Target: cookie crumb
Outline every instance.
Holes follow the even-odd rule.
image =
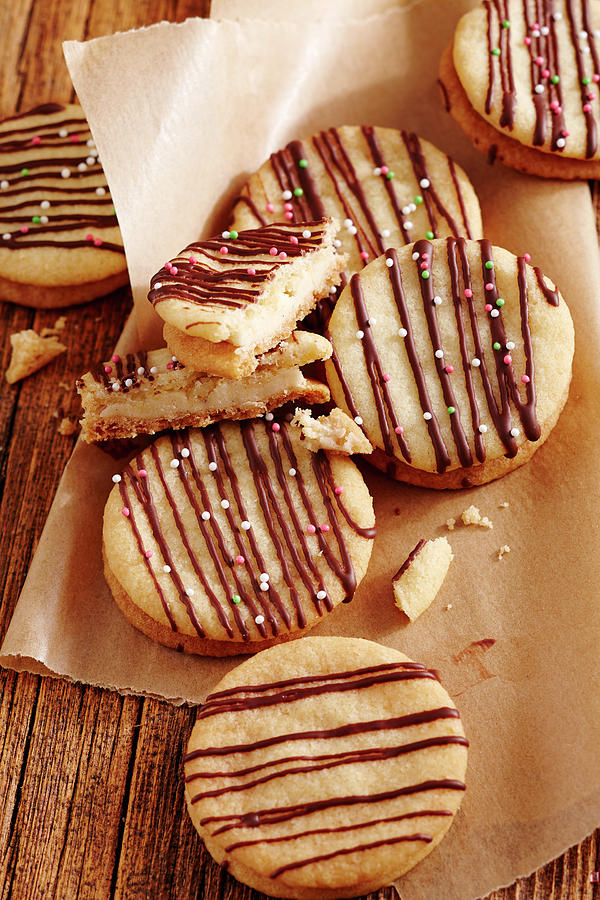
[[[453,557],[451,546],[444,536],[433,540],[421,539],[398,571],[393,577],[392,582],[395,602],[398,608],[408,616],[411,621],[415,620],[431,605],[442,585]]]
[[[311,410],[296,408],[294,417],[291,424],[301,430],[301,440],[306,440],[306,446],[312,453],[321,450],[348,455],[359,453],[366,454],[372,453],[373,447],[364,435],[360,428],[348,415],[338,408],[334,408],[329,414],[313,419]]]
[[[509,508],[510,505],[508,501],[504,501],[499,504],[499,508]]]
[[[43,336],[32,329],[27,329],[10,335],[12,351],[10,363],[5,375],[7,382],[12,384],[32,374],[44,366],[67,349],[54,335]]]
[[[63,417],[59,425],[57,430],[60,435],[69,436],[76,432],[77,427],[76,423],[72,421],[67,417]]]
[[[493,522],[486,516],[482,516],[479,510],[476,506],[472,505],[464,510],[461,516],[462,522],[467,526],[471,525],[491,529],[493,529]]]
[[[450,518],[446,520],[446,526],[449,531],[451,531],[455,530],[455,527],[456,521],[454,518]]]
[[[454,604],[450,603],[445,606],[445,610],[448,611],[452,609]]]
[[[504,545],[499,549],[497,557],[501,561],[505,554],[510,553],[511,549],[509,545]]]

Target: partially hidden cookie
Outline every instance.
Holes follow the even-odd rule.
[[[167,428],[202,427],[222,419],[252,418],[270,411],[289,401],[298,401],[314,404],[327,402],[330,397],[328,387],[304,376],[300,367],[331,355],[331,344],[322,336],[296,330],[288,339],[261,357],[257,369],[251,374],[238,380],[198,374],[184,365],[166,349],[128,354],[124,357],[113,356],[110,361],[100,364],[77,381],[84,414],[81,422],[83,439],[91,442],[134,437],[139,434],[151,434]]]
[[[83,303],[108,293],[127,282],[127,272],[122,239],[103,170],[86,120],[80,106],[49,103],[0,122],[0,299],[38,308],[63,307]]]
[[[442,585],[453,557],[451,546],[444,536],[433,540],[420,539],[392,579],[394,598],[397,607],[412,621],[416,620],[431,604],[437,595]]]
[[[309,639],[268,649],[227,673],[200,709],[185,758],[185,795],[190,815],[210,854],[240,881],[272,897],[329,900],[366,894],[394,881],[433,850],[450,827],[464,794],[468,743],[456,708],[434,672],[394,650],[363,639],[331,637]]]
[[[449,238],[389,251],[352,279],[337,303],[329,328],[338,363],[327,362],[327,376],[335,403],[354,417],[376,449],[369,459],[393,477],[425,487],[456,488],[485,483],[526,462],[549,435],[566,400],[570,383],[574,341],[573,326],[567,305],[549,279],[525,260],[484,240],[475,242]]]
[[[164,322],[164,336],[168,347],[184,363],[199,372],[236,378],[250,374],[258,366],[258,357],[289,336],[295,327],[297,320],[304,318],[315,306],[318,300],[339,283],[343,259],[337,252],[333,242],[339,226],[328,218],[299,226],[282,223],[246,231],[227,231],[222,236],[191,244],[152,278],[149,299]]]
[[[330,215],[343,224],[337,239],[346,259],[344,271],[347,279],[390,247],[398,247],[421,238],[453,235],[476,239],[482,236],[481,214],[478,200],[466,173],[444,153],[414,133],[373,126],[344,126],[325,130],[301,141],[296,140],[272,155],[242,189],[232,211],[232,227],[240,229],[285,219],[294,223]]]
[[[105,508],[103,538],[106,578],[117,603],[134,626],[161,643],[189,652],[211,655],[252,653],[274,643],[300,636],[344,600],[351,599],[367,568],[375,532],[372,499],[358,470],[348,458],[305,450],[297,434],[282,421],[251,420],[239,423],[224,422],[202,430],[180,431],[161,437],[112,480],[116,481]]]
[[[533,175],[570,179],[598,178],[600,171],[600,145],[598,140],[600,64],[600,2],[596,0],[548,0],[535,4],[519,0],[487,1],[465,14],[458,23],[452,46],[445,53],[440,65],[440,78],[451,114],[479,149],[509,166]]]

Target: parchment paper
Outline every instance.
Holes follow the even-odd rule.
[[[243,22],[193,20],[66,46],[67,62],[100,150],[123,233],[134,290],[139,331],[145,343],[158,342],[158,332],[145,296],[150,275],[190,240],[212,231],[244,177],[287,140],[334,124],[367,122],[412,128],[454,155],[468,171],[481,195],[487,236],[514,251],[527,251],[558,284],[570,304],[576,327],[576,358],[570,400],[553,434],[529,465],[486,487],[458,493],[438,493],[399,485],[364,467],[375,501],[379,531],[370,569],[353,603],[334,612],[314,633],[358,635],[387,643],[436,668],[459,705],[471,743],[467,796],[456,824],[438,850],[400,883],[405,900],[468,900],[528,873],[583,838],[600,820],[600,747],[598,497],[600,274],[594,217],[587,186],[543,182],[485,164],[445,114],[436,89],[437,61],[468,1],[425,0],[359,21]],[[101,514],[117,463],[100,450],[79,444],[67,466],[0,656],[2,664],[180,701],[199,702],[233,661],[190,659],[153,644],[123,621],[103,581],[100,557]],[[447,533],[443,522],[473,503],[494,521],[493,531],[459,527],[449,535],[456,556],[439,598],[417,622],[407,626],[393,605],[389,578],[419,539]],[[512,551],[498,562],[497,550],[506,543]],[[135,344],[130,330],[120,348]]]

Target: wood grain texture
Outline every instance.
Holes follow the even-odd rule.
[[[181,758],[194,720],[194,711],[62,681],[3,671],[0,675],[0,900],[34,898],[202,898],[206,900],[258,900],[262,896],[237,883],[210,860],[184,811]],[[69,350],[50,365],[22,383],[10,386],[0,377],[0,638],[4,635],[64,467],[76,439],[56,432],[62,416],[77,418],[78,403],[72,384],[92,360],[105,359],[114,345],[131,306],[129,292],[124,290],[81,308],[66,310],[67,323],[62,338]],[[209,0],[81,0],[0,0],[0,117],[47,100],[70,101],[73,92],[59,44],[66,38],[84,39],[166,19],[174,21],[208,13]],[[600,835],[599,831],[527,879],[490,895],[490,900],[590,900],[599,893],[589,881],[590,872],[600,869]],[[8,364],[10,332],[53,325],[58,314],[0,304],[0,363],[3,372]],[[390,888],[371,895],[369,900],[392,900],[396,891]],[[598,185],[593,186],[596,208],[600,208]]]

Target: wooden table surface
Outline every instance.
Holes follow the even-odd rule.
[[[262,895],[241,886],[214,864],[201,844],[185,812],[182,785],[182,756],[195,716],[195,711],[150,699],[141,699],[54,679],[1,671],[0,736],[0,900],[11,898],[195,897],[210,900],[257,900]],[[130,292],[124,289],[106,298],[66,311],[67,325],[63,335],[69,351],[36,375],[13,387],[0,378],[0,582],[3,590],[0,611],[0,641],[7,628],[64,467],[77,437],[58,434],[57,427],[63,415],[77,419],[78,403],[70,386],[89,364],[110,354],[131,306]],[[93,37],[166,19],[174,21],[209,13],[209,0],[17,0],[0,0],[0,118],[50,100],[68,102],[74,95],[61,50],[61,40]],[[490,896],[491,900],[591,898],[594,892],[589,873],[600,868],[600,835],[600,830],[530,877]],[[26,328],[51,326],[58,315],[53,311],[40,312],[0,302],[1,371],[8,366],[10,333]],[[369,896],[371,900],[395,897],[393,888]]]

